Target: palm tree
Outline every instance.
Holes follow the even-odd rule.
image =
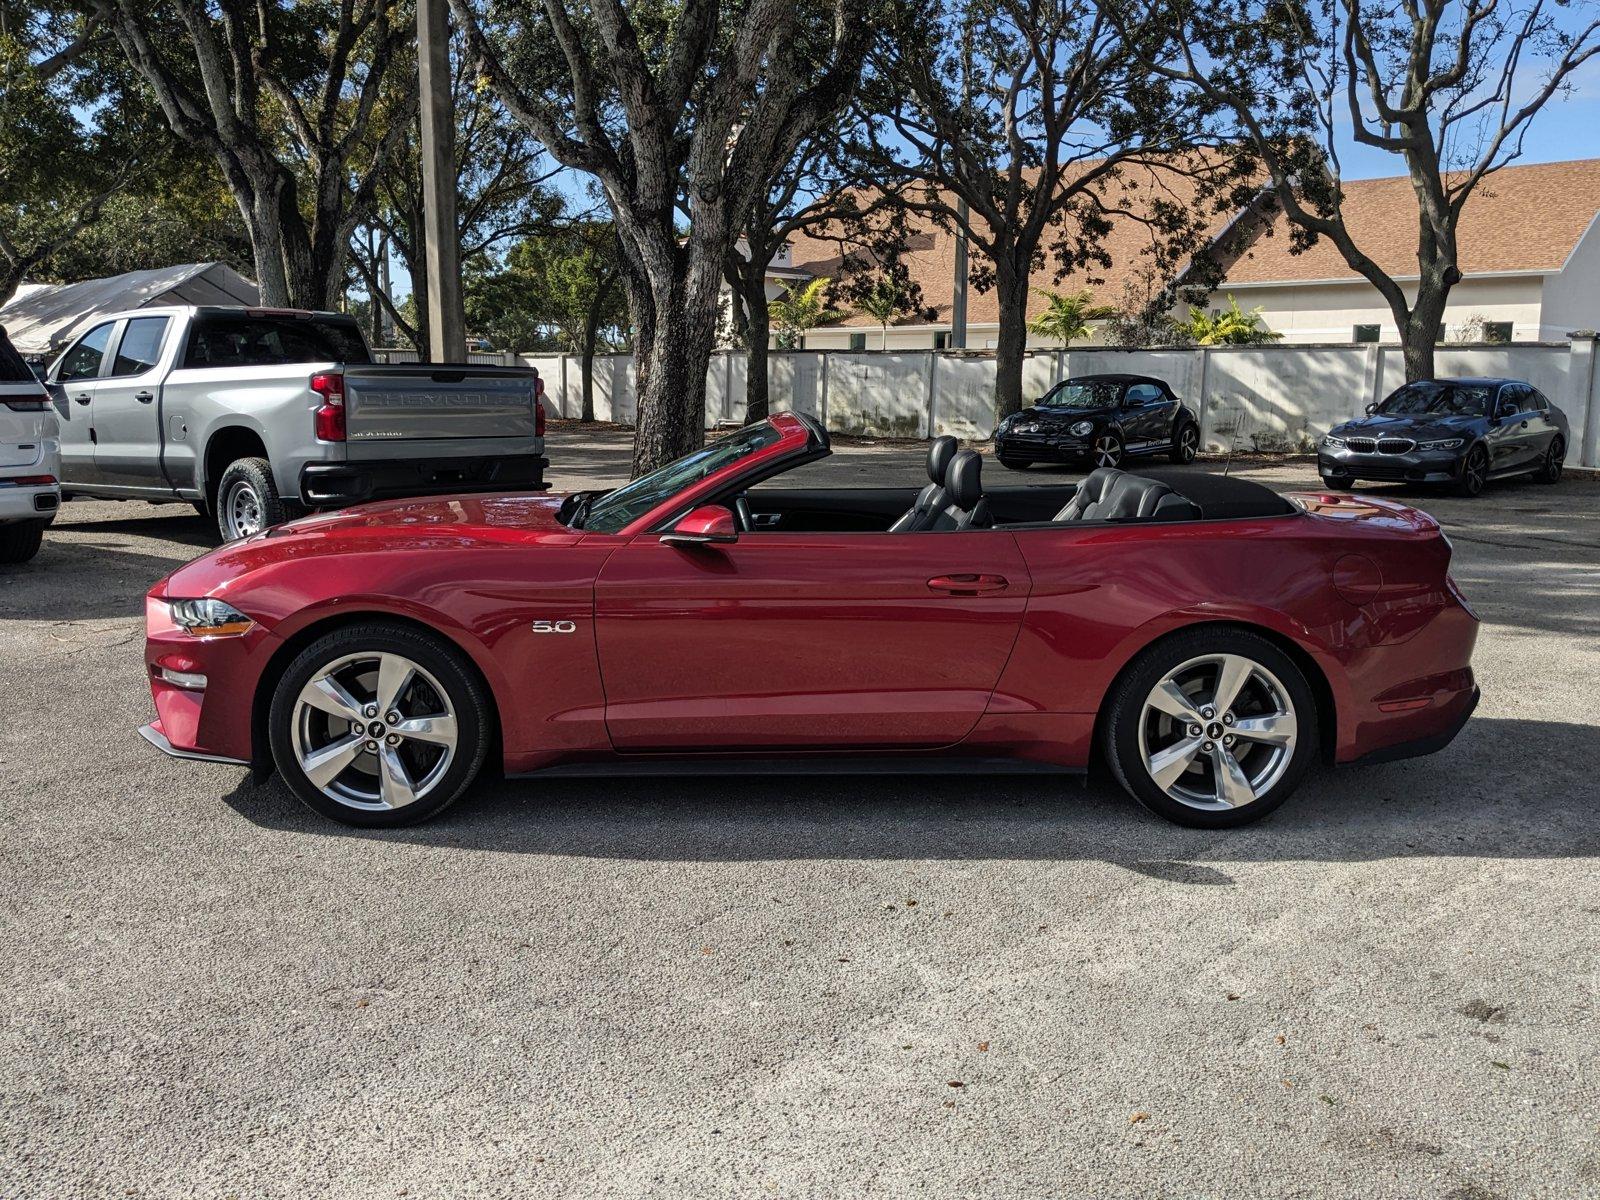
[[[1230,293],[1228,309],[1212,311],[1193,310],[1186,322],[1179,323],[1178,328],[1198,345],[1251,345],[1280,340],[1283,335],[1264,326],[1261,319],[1262,308],[1258,307],[1247,312],[1241,310],[1235,298]]]
[[[1093,304],[1093,295],[1087,288],[1073,294],[1066,294],[1044,289],[1034,289],[1037,294],[1046,298],[1048,303],[1046,310],[1028,324],[1028,329],[1038,336],[1057,339],[1069,347],[1073,340],[1087,336],[1091,332],[1087,322],[1105,320],[1117,315],[1117,309],[1111,306]]]
[[[819,277],[801,286],[789,285],[783,296],[769,302],[769,314],[780,350],[802,347],[805,332],[814,327],[835,322],[846,316],[844,312],[827,307],[823,294],[831,281],[826,277]]]
[[[860,308],[863,313],[872,317],[879,323],[882,331],[881,349],[887,350],[887,325],[904,309],[904,293],[900,287],[888,279],[880,279],[866,296],[860,300]]]

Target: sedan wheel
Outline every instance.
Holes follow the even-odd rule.
[[[1536,476],[1541,483],[1554,484],[1560,481],[1564,466],[1565,445],[1563,439],[1557,436],[1553,441]]]
[[[1282,651],[1258,635],[1236,630],[1199,631],[1170,638],[1149,649],[1126,673],[1114,693],[1106,726],[1106,754],[1120,782],[1149,808],[1178,823],[1208,828],[1242,824],[1266,814],[1287,799],[1314,755],[1317,727],[1314,699],[1302,672]]]
[[[1123,456],[1123,444],[1120,436],[1111,431],[1097,436],[1093,444],[1092,455],[1094,467],[1118,467]]]
[[[275,763],[300,798],[318,811],[337,820],[360,825],[401,825],[433,816],[461,794],[477,774],[487,748],[487,705],[480,682],[454,649],[421,632],[400,626],[379,625],[366,629],[346,628],[317,641],[297,658],[279,682],[268,725]]]
[[[1475,497],[1481,494],[1487,481],[1489,466],[1488,455],[1480,444],[1470,450],[1463,464],[1462,473],[1457,485],[1458,491],[1464,496]]]

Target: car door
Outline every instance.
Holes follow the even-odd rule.
[[[1133,383],[1126,389],[1123,399],[1123,424],[1126,443],[1129,449],[1144,449],[1156,445],[1167,445],[1170,441],[1171,415],[1176,406],[1158,385],[1143,383]]]
[[[687,547],[663,544],[655,533],[635,536],[608,559],[596,582],[595,626],[611,741],[621,751],[927,748],[959,742],[980,718],[1015,643],[1029,589],[1029,576],[1012,534],[987,530],[943,533],[741,533],[735,543]]]
[[[1501,387],[1496,408],[1496,414],[1488,435],[1492,472],[1499,473],[1520,470],[1533,465],[1539,455],[1538,436],[1531,427],[1531,413],[1525,411],[1531,402],[1528,387],[1520,384],[1506,384]]]
[[[61,457],[64,483],[98,483],[95,463],[94,400],[105,358],[116,324],[112,321],[92,327],[65,352],[48,377],[58,417]]]
[[[125,319],[109,351],[109,362],[96,386],[93,403],[95,473],[100,483],[138,491],[171,492],[162,471],[161,456],[160,355],[172,319],[166,316],[148,316]]]

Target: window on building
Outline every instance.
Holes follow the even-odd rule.
[[[849,349],[853,351],[866,350],[866,333],[853,333],[849,335]]]
[[[1353,341],[1357,343],[1377,343],[1380,339],[1381,326],[1377,324],[1356,324],[1353,331]]]
[[[1513,322],[1484,322],[1484,342],[1499,344],[1507,344],[1512,341],[1513,331]]]
[[[937,350],[944,350],[949,348],[951,335],[948,331],[935,332],[934,339],[934,348]]]

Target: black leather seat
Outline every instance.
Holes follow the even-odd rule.
[[[1096,470],[1086,477],[1070,501],[1054,516],[1056,522],[1075,521],[1138,520],[1170,521],[1199,519],[1201,513],[1192,502],[1161,481],[1127,473],[1114,468],[1104,467]]]
[[[957,454],[957,438],[946,435],[935,438],[930,445],[927,456],[927,471],[931,482],[921,490],[912,507],[889,527],[889,532],[917,532],[932,528],[934,522],[950,502],[945,483],[950,464]]]
[[[953,457],[946,474],[945,489],[948,499],[946,506],[937,514],[931,528],[940,531],[960,530],[991,527],[992,522],[987,501],[984,497],[981,480],[982,458],[975,450],[961,450]]]

